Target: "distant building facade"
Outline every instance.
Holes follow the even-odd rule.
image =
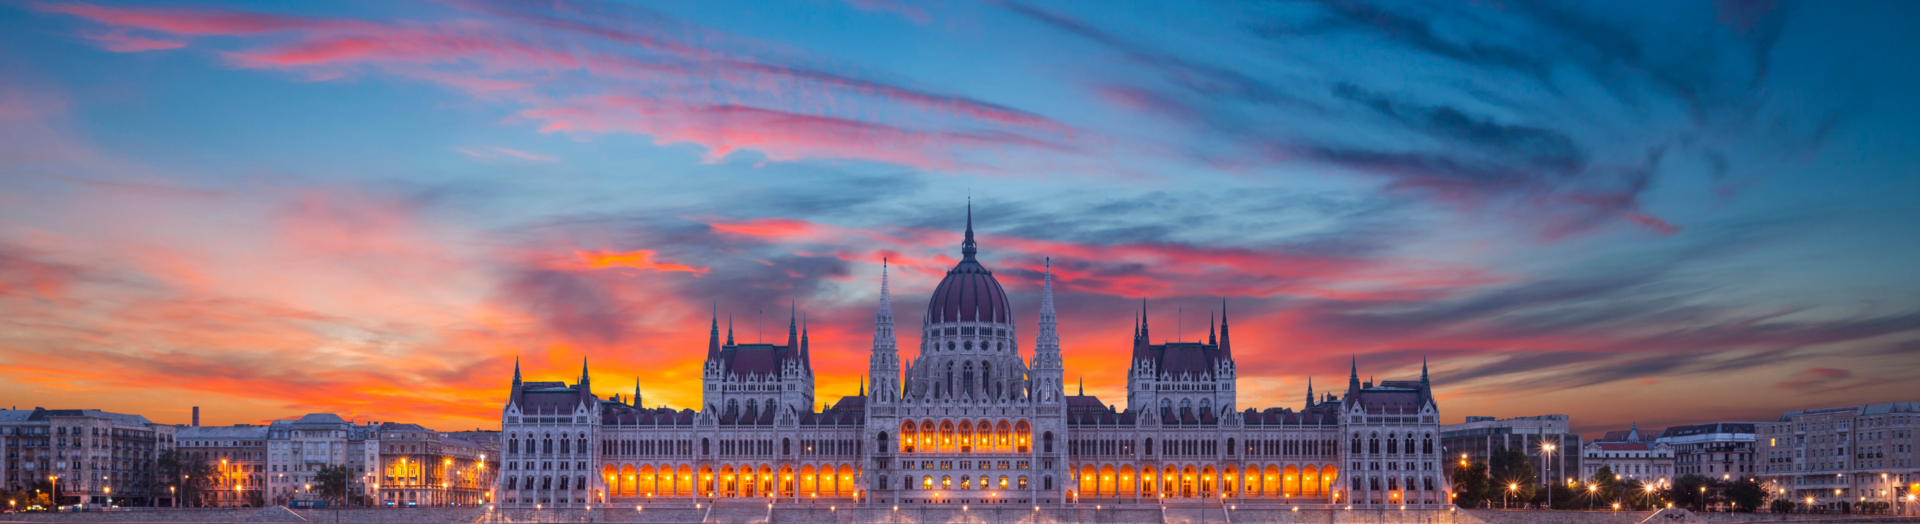
[[[1495,451],[1516,447],[1526,452],[1538,474],[1538,482],[1543,485],[1573,477],[1585,477],[1582,465],[1583,451],[1582,435],[1570,432],[1570,418],[1566,415],[1540,415],[1502,419],[1476,416],[1466,417],[1464,423],[1440,426],[1441,440],[1449,455],[1448,460],[1465,459],[1475,461],[1487,461]],[[1548,443],[1553,446],[1550,453],[1547,448]]]
[[[499,453],[486,442],[475,442],[413,424],[383,423],[371,429],[378,442],[371,446],[377,453],[377,475],[372,479],[381,504],[396,507],[443,506],[473,506],[489,503],[489,492],[498,469]]]
[[[1756,473],[1755,422],[1723,422],[1669,427],[1656,438],[1656,442],[1668,444],[1675,452],[1675,476],[1683,476],[1691,474],[1728,480],[1736,478],[1754,478]]]
[[[1915,511],[1915,497],[1920,494],[1920,467],[1916,467],[1916,431],[1920,431],[1920,402],[1891,402],[1865,405],[1785,412],[1777,421],[1755,424],[1760,474],[1776,496],[1786,496],[1798,504],[1837,508],[1861,502],[1887,502],[1908,512]]]
[[[784,345],[735,343],[730,325],[723,343],[718,315],[711,321],[700,410],[647,408],[638,389],[630,399],[596,397],[584,364],[577,382],[523,381],[517,365],[502,410],[502,460],[497,499],[504,508],[571,507],[693,497],[856,500],[887,504],[985,504],[1178,498],[1315,504],[1446,505],[1450,498],[1436,402],[1423,366],[1420,380],[1362,382],[1353,368],[1343,395],[1315,395],[1309,386],[1302,408],[1240,409],[1233,348],[1224,312],[1206,341],[1152,341],[1144,308],[1133,334],[1125,411],[1083,394],[1067,395],[1049,271],[1044,278],[1032,357],[1023,358],[1013,312],[1002,286],[979,260],[969,217],[960,260],[935,289],[921,320],[919,352],[910,360],[899,355],[890,292],[883,272],[868,373],[862,392],[817,409],[807,330],[794,314]]]
[[[270,437],[269,425],[236,424],[232,426],[205,426],[180,428],[176,436],[180,450],[191,460],[203,461],[213,469],[214,477],[193,499],[183,500],[185,507],[258,507],[267,504],[268,472],[269,459],[267,444]]]
[[[1657,441],[1657,435],[1639,430],[1636,422],[1631,429],[1610,431],[1599,440],[1585,444],[1582,448],[1584,479],[1594,480],[1601,469],[1606,468],[1614,474],[1617,480],[1637,480],[1644,484],[1668,484],[1674,476],[1675,466],[1675,453],[1672,445]]]
[[[344,466],[350,470],[348,490],[349,504],[371,504],[375,496],[376,477],[379,470],[379,448],[375,424],[355,424],[333,414],[315,413],[293,420],[273,421],[268,427],[268,498],[277,506],[293,500],[309,500],[322,498],[315,493],[315,475],[327,466]]]
[[[59,504],[84,503],[145,506],[172,503],[165,480],[158,478],[158,456],[174,446],[176,426],[152,423],[142,416],[89,409],[35,409],[29,410],[0,410],[0,449],[5,449],[5,461],[0,464],[0,476],[10,491],[24,491],[50,477],[58,478]]]

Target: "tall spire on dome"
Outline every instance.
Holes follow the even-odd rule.
[[[971,215],[970,196],[967,204],[965,237],[963,241],[962,248],[963,259],[968,261],[975,260],[975,256],[977,252],[977,244],[974,238],[973,225]]]
[[[735,344],[732,319],[730,313],[729,318],[729,322],[727,330],[726,346],[734,346]]]

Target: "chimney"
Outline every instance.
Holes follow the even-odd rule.
[[[192,427],[200,427],[200,409],[197,405],[192,408]]]

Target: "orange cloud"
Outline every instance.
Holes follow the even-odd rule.
[[[576,251],[575,253],[581,260],[584,267],[592,269],[602,269],[612,267],[622,267],[647,270],[675,272],[689,272],[697,274],[705,274],[709,268],[698,268],[681,264],[654,262],[655,251],[649,250],[636,250],[627,252],[587,251]]]

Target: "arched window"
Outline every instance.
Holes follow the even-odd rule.
[[[1193,416],[1191,399],[1182,399],[1180,406],[1180,414],[1182,418]]]
[[[519,454],[519,440],[515,438],[510,439],[509,454]]]
[[[1047,452],[1049,453],[1053,452],[1054,436],[1050,431],[1043,434],[1043,452]]]
[[[543,453],[549,454],[553,453],[553,439],[549,438],[543,439]]]
[[[1164,418],[1172,415],[1172,409],[1173,411],[1171,400],[1163,398],[1161,401],[1161,413]]]
[[[787,438],[783,438],[781,442],[781,455],[792,455],[791,441]]]
[[[1432,434],[1427,434],[1423,440],[1422,453],[1425,454],[1430,454],[1434,453]]]
[[[1231,456],[1235,454],[1236,443],[1236,439],[1232,438],[1227,439],[1226,454]]]
[[[710,440],[706,438],[701,438],[701,455],[710,455],[711,451]]]
[[[1374,454],[1380,453],[1380,440],[1377,434],[1371,434],[1369,440],[1369,453]]]
[[[877,434],[876,439],[876,451],[883,452],[890,449],[888,446],[888,434],[883,431]],[[885,485],[884,479],[880,485]]]
[[[1153,439],[1149,438],[1145,440],[1144,453],[1145,455],[1150,456],[1153,454]]]
[[[1353,437],[1351,443],[1351,454],[1358,454],[1362,453],[1362,440],[1357,432]]]
[[[1395,439],[1393,434],[1389,434],[1387,441],[1387,453],[1392,454],[1398,453],[1398,441]]]
[[[1049,490],[1053,489],[1052,477],[1049,475],[1043,477],[1043,485],[1042,489]]]

